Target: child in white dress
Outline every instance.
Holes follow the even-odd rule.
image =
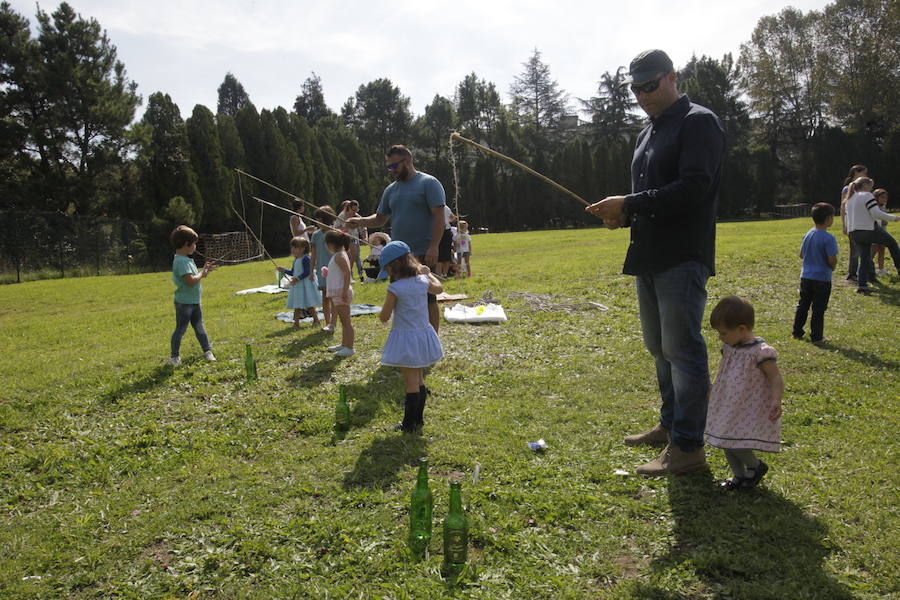
[[[440,294],[443,290],[442,285],[426,266],[420,264],[411,254],[408,245],[401,241],[393,241],[386,245],[381,253],[382,275],[388,275],[391,281],[380,316],[381,323],[386,324],[394,315],[392,328],[382,352],[381,365],[400,367],[406,390],[403,421],[394,429],[410,434],[424,424],[423,412],[428,392],[424,382],[424,369],[444,357],[440,341],[429,321],[427,294]]]
[[[314,325],[318,327],[320,323],[316,307],[320,305],[322,296],[318,289],[315,272],[313,268],[309,254],[310,244],[308,240],[297,235],[290,241],[291,253],[294,258],[292,269],[289,270],[278,266],[279,271],[290,276],[287,304],[287,308],[294,310],[293,319],[293,327],[298,327],[304,312],[308,312],[312,316]]]
[[[767,464],[755,456],[754,451],[780,452],[782,401],[784,382],[776,363],[777,352],[761,338],[755,337],[752,330],[755,321],[754,308],[749,302],[736,296],[727,296],[718,303],[710,315],[710,325],[718,331],[723,344],[719,369],[710,392],[705,437],[710,445],[724,449],[726,458],[733,472],[733,477],[722,482],[721,486],[727,490],[743,489],[755,487],[768,470]]]

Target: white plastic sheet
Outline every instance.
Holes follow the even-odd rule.
[[[508,319],[502,306],[498,304],[486,304],[473,307],[466,306],[462,304],[457,304],[452,307],[444,308],[444,317],[447,322],[454,323],[474,323],[493,322],[495,323],[506,322]]]

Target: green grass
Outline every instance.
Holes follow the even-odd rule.
[[[861,297],[836,282],[826,320],[827,345],[815,346],[789,337],[799,271],[797,248],[809,220],[721,224],[717,276],[710,281],[710,306],[722,295],[738,293],[757,307],[757,329],[777,350],[785,379],[784,451],[768,460],[772,469],[759,490],[725,495],[713,483],[728,473],[721,451],[710,449],[712,472],[662,480],[616,476],[653,457],[653,451],[623,447],[621,437],[653,423],[658,412],[652,363],[642,344],[632,278],[620,274],[628,231],[583,230],[475,236],[472,279],[447,284],[447,289],[477,297],[490,288],[511,317],[506,325],[442,325],[446,358],[432,369],[424,437],[405,437],[387,430],[401,415],[402,383],[396,370],[377,366],[386,331],[373,315],[356,318],[357,356],[339,362],[324,349],[326,339],[306,329],[295,332],[272,316],[283,308],[284,296],[233,296],[234,291],[273,280],[269,262],[222,268],[204,282],[204,317],[219,361],[206,364],[190,331],[184,339],[182,368],[163,367],[173,322],[170,273],[41,281],[0,287],[0,328],[3,332],[0,401],[0,599],[31,598],[642,598],[891,598],[899,595],[900,533],[897,462],[900,284],[889,284],[877,296]],[[470,573],[451,591],[440,579],[440,522],[446,512],[449,476],[464,474],[463,497],[470,523]],[[406,556],[407,507],[419,456],[429,456],[435,500],[435,535],[428,560],[414,564]],[[550,293],[559,304],[603,303],[610,310],[539,311],[509,292]],[[343,440],[331,433],[338,384],[347,384],[354,426]],[[243,380],[243,350],[253,342],[262,380],[250,386]],[[384,285],[356,285],[356,301],[382,303]],[[542,437],[550,446],[544,455],[531,454],[525,443]],[[715,334],[706,327],[713,370],[719,352]],[[481,464],[481,481],[471,483],[475,464]]]

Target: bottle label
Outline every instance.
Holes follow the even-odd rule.
[[[446,533],[445,561],[451,563],[465,563],[467,555],[467,532],[464,530],[451,530]]]

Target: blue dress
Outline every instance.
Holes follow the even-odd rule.
[[[397,300],[393,316],[393,325],[383,350],[381,364],[388,366],[419,368],[430,366],[442,358],[443,353],[440,341],[428,318],[427,291],[429,284],[428,276],[423,275],[400,279],[389,284],[388,290],[396,296]]]
[[[321,293],[318,289],[315,275],[311,270],[311,261],[309,255],[305,255],[300,258],[295,258],[292,269],[288,274],[301,279],[294,285],[288,287],[287,309],[308,308],[322,305]]]

